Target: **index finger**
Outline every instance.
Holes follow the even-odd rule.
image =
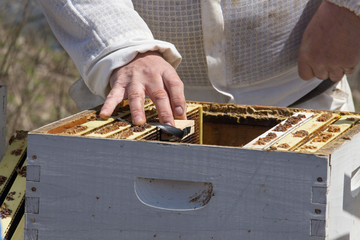
[[[185,120],[186,118],[186,103],[184,93],[184,85],[180,78],[176,72],[175,70],[171,71],[168,71],[163,73],[162,77],[167,91],[170,99],[170,102],[173,114],[175,118]]]
[[[123,100],[124,96],[125,90],[119,83],[115,82],[103,105],[100,111],[100,117],[104,119],[106,119],[110,117],[114,111],[117,105]]]

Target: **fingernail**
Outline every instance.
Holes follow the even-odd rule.
[[[182,116],[183,114],[183,108],[181,106],[177,106],[176,108],[175,106],[174,112],[175,116]]]
[[[139,116],[135,116],[133,120],[133,124],[141,124],[143,119],[141,119],[143,118]]]
[[[107,112],[101,111],[99,114],[100,118],[104,119],[108,119],[109,118],[109,114],[105,113]]]

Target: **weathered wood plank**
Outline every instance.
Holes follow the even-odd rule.
[[[288,120],[288,119],[285,120],[280,123],[259,136],[244,146],[244,148],[253,149],[259,149],[257,150],[265,149],[272,145],[273,143],[278,141],[294,130],[296,128],[310,120],[311,120],[314,115],[313,113],[301,112],[297,112],[292,115],[292,118],[297,118],[296,123],[294,121],[291,126],[286,127],[286,131],[283,127],[282,131],[277,130],[280,126],[284,126]],[[266,140],[266,138],[270,135],[268,134],[273,134],[274,137],[271,138]]]
[[[358,134],[335,150],[331,156],[331,170],[328,174],[331,178],[331,183],[329,184],[327,197],[328,201],[327,213],[327,234],[330,239],[358,239],[360,235],[360,184],[356,181],[359,179],[360,171],[360,153],[359,148],[360,138],[360,134]]]
[[[288,151],[293,150],[302,143],[308,140],[311,136],[327,127],[331,122],[336,121],[334,120],[341,117],[337,114],[327,113],[323,113],[307,122],[294,130],[283,138],[273,144],[271,147],[281,151]]]
[[[115,128],[115,129],[105,133],[100,130],[92,132],[86,135],[87,137],[91,137],[106,138],[117,133],[125,130],[131,127],[131,125],[130,124],[123,126],[117,126],[115,125],[120,123],[119,122],[115,122],[111,124],[110,124],[102,129],[110,128],[108,129],[114,128]],[[115,126],[116,127],[118,128],[116,129]]]
[[[313,153],[317,151],[323,147],[327,144],[328,144],[342,134],[351,127],[358,121],[359,121],[359,116],[353,116],[349,115],[351,116],[343,116],[338,120],[334,123],[329,126],[326,130],[320,133],[320,134],[310,141],[297,149],[296,151],[302,151],[311,152]]]
[[[199,116],[197,117],[200,118],[196,120],[198,121],[195,121],[195,129],[198,129],[198,133],[196,133],[199,137],[199,142],[197,143],[202,144],[203,142],[203,109],[202,105],[198,104],[192,104],[188,103],[187,106],[187,115],[191,117]],[[196,119],[192,119],[194,120]]]
[[[6,86],[1,86],[0,84],[0,158],[1,160],[5,152],[5,151],[6,143],[5,145],[6,133],[6,112],[7,98],[6,96],[7,90]]]
[[[7,187],[11,178],[15,173],[16,169],[18,166],[26,151],[26,147],[27,141],[26,136],[20,136],[23,134],[20,134],[19,138],[15,138],[9,146],[1,162],[0,163],[0,176],[1,180],[0,187],[0,195],[2,195]]]
[[[26,219],[26,231],[38,234],[38,240],[47,239],[179,239],[270,239],[326,239],[321,236],[311,236],[311,227],[314,220],[325,221],[326,206],[312,201],[313,187],[327,187],[328,157],[293,152],[259,151],[227,147],[146,142],[122,140],[79,138],[52,135],[30,134],[29,139],[28,155],[37,157],[28,159],[28,167],[32,166],[36,169],[41,169],[38,181],[27,181],[27,196]],[[138,178],[156,179],[173,184],[172,191],[176,191],[182,181],[213,184],[213,194],[204,207],[180,210],[176,200],[171,197],[177,192],[155,190],[166,197],[166,201],[159,201],[159,205],[154,206],[145,199],[151,199],[151,190],[141,202],[137,196],[144,193],[137,192],[135,185]],[[195,195],[189,194],[189,206],[193,200]],[[317,229],[315,233],[323,233],[324,229]],[[30,191],[34,186],[38,191]],[[320,209],[320,213],[315,213],[315,209]],[[327,196],[318,196],[320,200]]]
[[[26,175],[26,171],[19,171],[19,174],[18,174],[5,199],[1,206],[2,209],[5,208],[11,213],[7,216],[3,216],[0,221],[1,223],[1,234],[2,238],[6,238],[9,232],[9,230],[14,221],[16,215],[20,208],[23,201],[24,201],[25,195]],[[26,169],[26,162],[21,166],[20,170],[21,169],[24,168]],[[20,173],[23,172],[23,174]]]
[[[24,234],[25,220],[25,216],[24,214],[20,221],[11,239],[14,240],[24,240]]]
[[[83,127],[84,129],[74,134],[72,134],[70,135],[76,136],[80,136],[85,134],[95,129],[103,126],[107,124],[115,121],[115,118],[109,117],[111,118],[109,118],[105,120],[99,119],[92,121],[87,122],[80,125],[80,127]]]

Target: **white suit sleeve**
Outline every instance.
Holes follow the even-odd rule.
[[[110,89],[108,82],[112,70],[125,65],[135,58],[137,53],[153,50],[159,51],[168,62],[175,67],[180,63],[181,57],[173,44],[166,42],[154,39],[151,32],[146,24],[134,9],[131,0],[125,0],[114,1],[108,0],[91,0],[87,1],[67,0],[40,0],[43,11],[56,37],[75,63],[88,88],[96,95],[101,96],[105,98]]]
[[[344,7],[355,13],[358,16],[360,16],[360,0],[327,0],[327,1],[332,3],[340,7]]]

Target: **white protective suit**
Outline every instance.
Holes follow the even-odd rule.
[[[320,4],[322,0],[305,0],[299,1],[275,0],[134,0],[40,0],[44,12],[55,35],[74,61],[83,79],[75,84],[70,92],[81,108],[88,108],[102,103],[109,91],[109,76],[113,70],[130,62],[138,53],[157,49],[169,63],[176,67],[179,75],[185,85],[185,95],[188,100],[210,101],[260,105],[288,106],[317,86],[321,81],[317,79],[306,81],[301,80],[297,72],[297,60],[298,50],[304,30]],[[296,107],[354,111],[351,94],[346,78],[324,93]],[[346,7],[360,16],[360,0],[329,0],[339,6]]]

